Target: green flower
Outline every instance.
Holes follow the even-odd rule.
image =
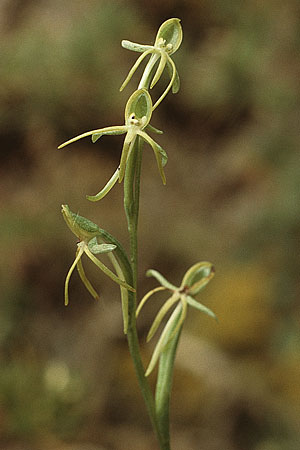
[[[76,141],[88,136],[92,136],[92,142],[95,143],[102,135],[117,135],[126,134],[121,155],[120,165],[106,185],[99,193],[94,196],[86,196],[90,201],[97,201],[104,197],[112,188],[119,179],[119,183],[123,180],[127,161],[136,139],[139,136],[152,147],[154,152],[162,182],[166,185],[166,180],[163,168],[167,162],[167,155],[163,148],[158,144],[146,133],[146,129],[160,134],[162,132],[149,125],[152,113],[152,102],[151,97],[147,90],[143,89],[139,89],[131,95],[126,105],[125,112],[125,125],[112,126],[89,131],[79,135],[65,142],[58,147],[60,149]]]
[[[76,266],[81,279],[86,288],[95,299],[99,299],[99,296],[87,278],[82,264],[81,257],[85,253],[90,260],[104,273],[123,288],[133,291],[136,291],[124,281],[124,277],[115,258],[113,256],[113,261],[116,269],[119,276],[116,275],[99,260],[95,255],[96,254],[111,253],[118,246],[108,243],[103,243],[99,244],[97,238],[101,237],[101,231],[98,226],[89,220],[72,212],[67,205],[62,205],[62,214],[68,226],[77,237],[79,240],[74,261],[69,270],[65,282],[65,305],[67,306],[69,302],[69,296],[68,291],[70,278]]]
[[[154,45],[144,45],[131,42],[127,40],[122,40],[122,46],[127,49],[142,53],[133,66],[127,76],[120,89],[122,91],[128,83],[143,60],[150,54],[152,59],[149,60],[149,67],[151,68],[159,61],[157,69],[150,86],[151,90],[159,80],[166,66],[170,76],[170,81],[167,87],[161,96],[153,106],[153,110],[156,108],[167,94],[172,87],[172,93],[178,93],[180,86],[180,80],[174,63],[170,56],[178,49],[182,41],[182,28],[180,24],[180,19],[173,18],[164,22],[160,27],[156,36]],[[147,68],[145,72],[147,75]]]
[[[187,271],[182,280],[180,287],[176,287],[168,281],[158,272],[152,269],[147,271],[147,276],[152,276],[156,278],[161,285],[147,293],[143,298],[139,304],[135,315],[138,316],[142,308],[148,299],[155,293],[160,291],[167,290],[171,292],[171,296],[166,301],[157,314],[147,335],[147,342],[151,339],[157,330],[163,319],[170,309],[177,304],[177,305],[167,322],[155,348],[150,362],[145,375],[147,376],[151,373],[157,362],[161,354],[182,325],[186,317],[188,305],[215,318],[215,314],[208,308],[199,302],[194,298],[206,285],[214,277],[214,269],[211,263],[205,262],[201,262],[195,264]]]

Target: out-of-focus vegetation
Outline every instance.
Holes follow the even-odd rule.
[[[190,315],[186,323],[175,372],[172,421],[175,450],[295,450],[299,448],[300,388],[299,276],[300,266],[300,128],[300,6],[297,0],[236,1],[206,0],[152,2],[91,0],[58,1],[2,0],[0,7],[0,129],[1,151],[0,180],[1,291],[0,306],[0,447],[6,450],[65,449],[80,450],[121,449],[151,449],[155,445],[135,380],[122,331],[118,288],[94,272],[94,282],[101,292],[101,301],[93,302],[74,275],[70,288],[71,303],[67,310],[63,305],[63,282],[74,255],[74,241],[60,216],[60,204],[66,203],[120,238],[126,244],[125,222],[122,209],[122,186],[118,186],[97,206],[86,202],[85,195],[97,192],[114,170],[121,150],[119,136],[106,138],[93,146],[88,139],[59,152],[56,145],[82,131],[123,122],[123,107],[137,80],[121,94],[117,91],[136,56],[119,45],[122,38],[147,43],[154,39],[158,26],[168,17],[181,17],[185,42],[175,58],[182,82],[181,90],[155,111],[152,124],[169,132],[159,140],[169,154],[166,189],[161,185],[150,150],[145,147],[140,230],[141,295],[154,284],[143,276],[146,269],[155,268],[176,284],[188,266],[201,259],[215,262],[216,276],[201,298],[219,316],[219,325],[200,315]],[[158,304],[149,305],[139,321],[141,335],[146,333]],[[144,345],[145,361],[151,351]]]

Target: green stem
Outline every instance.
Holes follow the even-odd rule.
[[[137,138],[127,162],[124,183],[124,206],[128,224],[128,229],[130,237],[130,255],[133,279],[133,287],[137,288],[137,252],[138,248],[137,243],[137,234],[139,210],[140,177],[141,165],[142,144],[141,139]],[[129,318],[127,336],[130,353],[133,361],[140,388],[143,396],[152,425],[157,435],[162,450],[169,450],[163,446],[159,431],[159,427],[156,418],[154,401],[152,392],[149,385],[141,359],[139,343],[136,326],[136,293],[129,292],[128,301],[128,312]]]
[[[138,265],[138,227],[139,209],[140,187],[142,152],[143,143],[141,138],[137,137],[132,149],[127,159],[124,181],[124,206],[130,239],[130,257],[133,280],[133,286],[137,291]],[[136,372],[139,384],[153,428],[156,434],[161,450],[170,450],[169,437],[169,426],[166,427],[159,423],[155,408],[155,404],[152,392],[149,385],[148,380],[145,376],[145,371],[142,363],[136,325],[136,306],[137,292],[133,293],[129,292],[128,303],[128,316],[129,316],[127,337],[129,348]],[[152,55],[146,67],[138,88],[144,88],[149,89],[149,87],[157,59],[157,55]]]

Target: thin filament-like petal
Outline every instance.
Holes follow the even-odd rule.
[[[119,166],[110,179],[107,183],[99,193],[93,196],[91,196],[87,195],[86,198],[91,201],[94,202],[101,200],[102,198],[106,196],[107,193],[111,190],[118,180],[119,176],[119,171],[120,169]]]
[[[120,91],[122,91],[128,83],[134,74],[138,67],[146,56],[154,51],[154,48],[152,47],[146,51],[139,56],[135,63],[132,67],[123,83],[120,88]]]
[[[123,324],[124,334],[127,334],[128,328],[128,323],[129,319],[128,314],[128,293],[127,289],[120,285],[121,301],[122,306]],[[108,255],[115,269],[117,274],[120,278],[124,280],[125,278],[122,270],[117,259],[114,255],[113,253],[109,253]]]
[[[129,153],[134,143],[136,137],[136,133],[134,133],[129,130],[125,138],[122,151],[120,164],[119,179],[119,183],[121,183],[123,179],[124,178],[126,165]]]
[[[93,298],[98,300],[100,298],[99,295],[93,287],[90,282],[87,278],[84,270],[83,267],[81,259],[80,259],[77,264],[77,269],[80,277],[83,283],[92,296]]]
[[[176,326],[178,319],[179,321],[181,310],[181,306],[179,303],[178,305],[173,312],[168,321],[162,332],[160,337],[157,343],[151,358],[150,362],[146,371],[145,376],[147,376],[151,373],[155,366],[158,360],[160,355],[162,352],[166,347],[166,343],[170,342],[169,341],[169,336],[172,331],[172,329]]]
[[[151,327],[147,336],[147,342],[149,342],[155,333],[160,324],[164,317],[172,306],[179,300],[180,296],[180,295],[177,291],[173,293],[173,294],[164,304],[159,311],[156,316]]]
[[[166,179],[162,163],[162,159],[161,155],[159,151],[160,146],[146,133],[143,131],[139,130],[138,133],[152,148],[154,152],[158,168],[163,184],[166,185]]]
[[[69,303],[69,297],[68,293],[69,281],[72,274],[75,268],[83,253],[83,249],[81,248],[76,251],[76,256],[74,261],[70,268],[66,277],[65,284],[64,294],[65,300],[65,305],[66,307]]]
[[[149,269],[146,273],[146,276],[149,277],[151,276],[155,278],[161,285],[170,290],[175,290],[178,288],[172,284],[161,274],[157,271],[153,269]]]
[[[124,126],[115,126],[107,127],[99,129],[92,130],[79,135],[65,142],[58,147],[58,149],[60,149],[74,142],[91,135],[99,133],[100,134],[107,131],[107,132],[112,131],[122,131],[126,132],[127,131],[127,127],[123,125]]]
[[[165,52],[163,51],[164,52],[160,52],[160,57],[161,55],[160,61],[155,74],[151,83],[150,88],[151,89],[154,87],[159,80],[163,72],[166,65],[167,59]]]
[[[187,301],[185,297],[186,296],[181,296],[181,304],[182,306],[180,318],[176,326],[172,332],[168,340],[166,341],[165,346],[162,350],[163,351],[168,344],[173,338],[180,328],[184,321],[186,317],[187,311]]]
[[[217,317],[212,310],[209,309],[209,308],[198,302],[192,297],[191,296],[187,296],[187,301],[189,305],[200,311],[205,313],[216,320],[217,320]]]
[[[166,287],[160,286],[153,289],[146,294],[145,295],[140,302],[137,308],[136,312],[136,316],[137,318],[142,308],[150,297],[157,292],[164,290],[166,290]]]
[[[118,277],[109,269],[98,259],[92,254],[88,247],[89,246],[85,246],[84,251],[94,264],[98,266],[106,275],[118,284],[135,293],[135,289],[129,285],[123,280],[122,280]]]
[[[172,59],[166,54],[167,59],[170,63],[172,67],[173,70],[172,77],[167,87],[161,96],[153,106],[153,108],[152,110],[153,112],[165,97],[171,88],[174,82],[176,75],[176,67]]]

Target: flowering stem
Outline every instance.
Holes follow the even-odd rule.
[[[138,228],[139,208],[140,186],[141,168],[143,144],[143,140],[138,136],[127,159],[124,181],[124,206],[130,239],[130,256],[133,278],[133,287],[137,290],[137,280],[138,268],[137,264],[138,258]],[[157,436],[161,450],[170,450],[169,435],[168,413],[169,403],[164,402],[165,420],[160,423],[157,414],[153,395],[149,385],[141,359],[139,342],[137,333],[136,322],[136,304],[137,292],[133,293],[129,292],[128,305],[129,320],[127,336],[129,348],[133,361],[141,390],[151,422]],[[158,59],[157,55],[152,55],[149,60],[145,68],[143,75],[139,84],[138,89],[149,89],[155,66]],[[166,392],[171,393],[168,387]],[[174,350],[173,362],[174,361],[175,349]]]
[[[124,183],[124,207],[127,219],[130,239],[131,262],[133,278],[133,287],[137,289],[137,252],[138,248],[137,241],[137,234],[139,210],[140,176],[141,168],[142,140],[137,138],[127,162]],[[141,391],[143,396],[152,425],[157,435],[162,450],[169,450],[169,448],[163,446],[162,439],[160,435],[158,422],[156,418],[154,400],[152,392],[149,385],[141,359],[139,343],[136,326],[136,293],[129,292],[128,301],[128,315],[129,315],[127,336],[130,353],[133,361]]]

